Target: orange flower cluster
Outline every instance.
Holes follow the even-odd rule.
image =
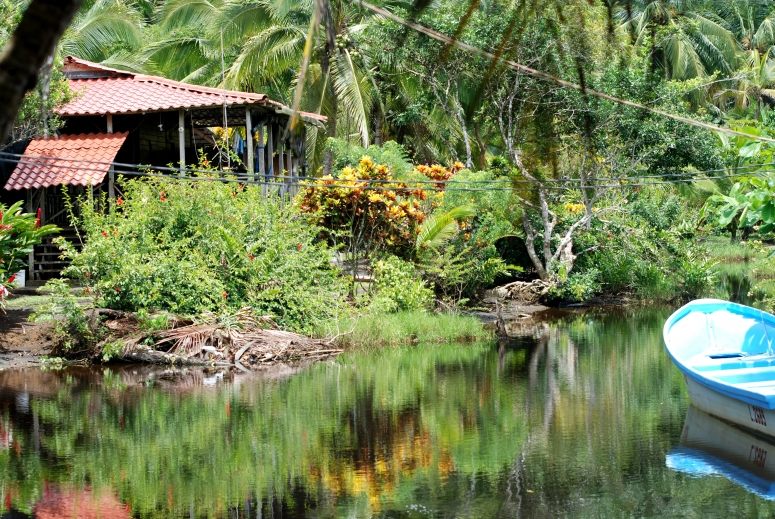
[[[432,180],[443,182],[449,181],[451,177],[465,167],[463,163],[456,161],[452,166],[448,168],[439,164],[427,165],[419,165],[415,167],[415,170]]]

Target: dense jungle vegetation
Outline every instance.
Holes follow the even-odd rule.
[[[73,264],[68,273],[90,288],[101,305],[124,310],[192,314],[245,307],[273,315],[282,326],[311,334],[350,319],[353,311],[375,314],[474,305],[484,289],[513,280],[541,280],[543,302],[564,304],[622,295],[641,300],[674,300],[709,295],[720,276],[729,286],[729,275],[718,263],[750,264],[755,284],[744,293],[746,302],[773,309],[771,245],[775,229],[775,175],[772,171],[775,118],[775,6],[752,0],[395,1],[377,3],[392,13],[495,56],[448,45],[378,14],[370,4],[335,0],[298,1],[276,0],[87,0],[62,40],[51,68],[27,100],[11,137],[17,140],[57,128],[49,109],[69,95],[55,63],[68,54],[110,66],[199,84],[264,93],[293,107],[327,116],[326,128],[308,131],[308,160],[317,178],[304,183],[292,204],[261,196],[258,188],[236,184],[124,181],[125,194],[108,212],[84,210],[78,225],[86,238],[83,250],[65,249]],[[0,38],[6,39],[25,3],[2,1]],[[375,275],[366,294],[357,281],[363,264]],[[543,77],[515,67],[515,63],[543,72]],[[332,267],[332,255],[344,269]]]

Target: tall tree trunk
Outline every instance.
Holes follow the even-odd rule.
[[[12,126],[25,94],[36,85],[39,72],[48,57],[52,55],[56,44],[80,5],[82,0],[32,0],[24,13],[20,22],[4,50],[4,56],[0,62],[0,143],[4,142]]]

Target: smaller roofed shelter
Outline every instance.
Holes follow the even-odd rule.
[[[291,130],[290,123],[293,113],[290,108],[259,93],[249,93],[189,84],[160,77],[120,70],[68,56],[62,66],[73,97],[56,111],[63,124],[58,135],[33,139],[10,150],[21,155],[12,170],[0,170],[0,180],[5,192],[0,199],[18,198],[23,190],[29,212],[40,211],[43,222],[56,224],[65,229],[69,225],[60,186],[66,186],[76,194],[86,188],[104,190],[112,197],[116,194],[114,180],[117,173],[135,173],[149,166],[161,168],[173,165],[181,176],[187,175],[187,166],[196,165],[202,153],[211,164],[228,164],[231,172],[244,179],[278,185],[292,184],[307,171],[304,146],[306,129],[309,125],[322,126],[327,119],[321,115],[302,112],[298,114],[301,123]],[[37,261],[31,256],[28,279],[44,279],[50,274],[55,276],[63,265],[52,265],[57,261]],[[44,244],[39,250],[42,255],[58,256]]]

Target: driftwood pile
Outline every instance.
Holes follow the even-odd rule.
[[[521,302],[519,304],[530,305],[539,304],[544,297],[554,285],[552,283],[538,279],[531,281],[518,281],[510,283],[494,289],[495,294],[499,299],[507,301],[509,300]]]
[[[112,336],[122,335],[123,348],[113,357],[117,360],[158,364],[232,366],[244,370],[279,364],[298,364],[327,358],[338,355],[344,350],[333,348],[325,341],[278,329],[270,317],[255,318],[248,310],[226,317],[207,314],[196,321],[174,321],[170,329],[150,334],[141,332],[134,327],[124,328],[125,334],[121,334],[114,323],[122,320],[125,327],[131,318],[127,316],[103,324],[117,333]],[[110,341],[103,341],[102,347]]]

